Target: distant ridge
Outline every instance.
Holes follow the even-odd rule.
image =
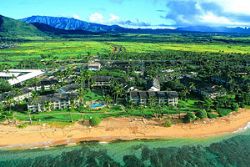
[[[250,29],[246,27],[247,28],[237,27],[232,28],[224,27],[217,27],[201,26],[191,26],[187,27],[183,27],[177,28],[177,30],[182,31],[197,32],[214,33],[233,33],[246,34],[250,34]]]
[[[81,30],[89,32],[118,32],[116,31],[122,27],[116,26],[109,26],[100,24],[92,23],[87,22],[79,20],[72,18],[59,17],[41,16],[33,16],[31,17],[30,17],[22,19],[21,20],[27,23],[37,23],[44,24],[48,25],[57,29],[68,30]]]
[[[98,34],[93,32],[81,30],[68,30],[58,29],[50,26],[46,24],[38,23],[32,23],[32,25],[33,25],[38,29],[43,32],[49,33],[55,35],[59,35],[70,34],[74,35],[73,34],[89,35],[93,34],[92,35]]]
[[[139,28],[135,29],[131,28],[126,28],[116,25],[112,25],[112,26],[100,24],[92,23],[72,18],[59,17],[41,16],[33,16],[22,19],[21,20],[27,23],[33,23],[31,24],[37,23],[47,25],[54,28],[64,30],[69,30],[72,32],[76,30],[79,30],[87,32],[100,33],[136,33],[140,34],[144,33],[151,34],[158,34],[180,32],[190,32],[211,33],[233,33],[246,34],[250,34],[250,29],[248,28],[237,27],[233,28],[223,27],[219,27],[199,26],[195,26],[179,27],[175,29],[153,29],[147,28],[149,29]]]
[[[136,33],[140,34],[144,33],[153,34],[158,34],[165,33],[178,32],[178,31],[170,29],[145,29],[137,28],[139,29],[126,28],[116,25],[110,25],[112,26],[107,25],[92,23],[75,19],[73,18],[58,17],[42,16],[32,16],[27,18],[21,19],[21,20],[27,23],[31,23],[32,24],[37,23],[47,25],[54,28],[64,30],[69,30],[73,31],[78,30],[95,33]]]

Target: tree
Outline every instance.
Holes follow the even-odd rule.
[[[169,119],[166,119],[164,123],[164,127],[171,127],[173,123],[172,124],[172,120],[168,118]]]
[[[109,96],[105,96],[104,99],[107,105],[110,105],[113,101],[113,99]]]
[[[3,104],[1,102],[0,105],[0,121],[2,121],[6,120],[6,117]]]
[[[195,114],[193,112],[188,112],[185,116],[184,118],[184,122],[188,123],[193,122],[196,118]]]
[[[46,111],[47,109],[49,113],[50,112],[52,111],[52,107],[53,103],[50,101],[46,101],[45,104]]]
[[[197,111],[195,115],[197,115],[195,116],[201,119],[207,118],[208,116],[206,110],[201,110]]]
[[[212,100],[207,98],[207,99],[204,100],[203,104],[203,108],[207,111],[211,111],[211,107],[213,106],[213,101]]]
[[[11,91],[12,87],[6,80],[2,79],[0,79],[0,93]]]
[[[92,116],[94,117],[91,117],[89,121],[91,126],[98,126],[101,122],[102,121],[100,117],[96,116]]]
[[[32,123],[32,119],[31,115],[32,111],[30,110],[28,110],[27,113],[29,117],[29,121],[31,125]]]
[[[156,106],[156,100],[158,100],[154,97],[149,97],[149,106],[152,108]]]
[[[124,91],[123,86],[122,85],[117,83],[118,82],[115,82],[112,84],[114,96],[115,102],[117,105],[118,97],[121,96]]]
[[[10,96],[8,96],[6,101],[5,102],[6,106],[7,106],[9,111],[13,110],[12,109],[12,105],[13,106],[15,102],[13,98]]]
[[[233,103],[231,107],[232,110],[234,111],[238,111],[239,110],[239,106],[238,103]]]
[[[90,88],[91,84],[90,83],[91,75],[90,71],[87,70],[81,71],[80,77],[81,77],[80,81],[81,79],[81,84],[85,86],[85,82],[87,81],[87,87]]]
[[[69,115],[70,115],[71,122],[73,122],[72,112],[74,112],[77,107],[75,102],[73,101],[75,100],[71,100],[70,103]]]

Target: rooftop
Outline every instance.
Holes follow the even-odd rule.
[[[75,99],[79,96],[78,95],[77,93],[55,93],[57,94],[53,94],[44,96],[39,96],[37,99],[33,100],[35,99],[31,99],[29,102],[32,104],[36,104],[41,103],[39,104],[44,104],[48,102],[54,102],[63,101],[67,101]]]
[[[7,70],[0,73],[0,78],[11,78],[6,81],[8,81],[10,85],[16,85],[23,82],[28,80],[39,76],[44,74],[45,73],[41,70],[29,70],[25,69],[27,70],[21,69],[12,69],[8,70],[7,72]]]

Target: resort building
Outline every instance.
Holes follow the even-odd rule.
[[[34,113],[37,112],[41,112],[57,110],[73,108],[77,108],[81,103],[79,97],[79,95],[75,93],[68,93],[66,94],[55,94],[44,96],[40,96],[36,99],[34,99],[28,102],[27,106],[28,110]]]
[[[174,91],[130,91],[128,97],[128,101],[136,105],[149,105],[152,103],[159,105],[167,105],[176,106],[178,103],[178,93]]]
[[[111,86],[112,81],[112,77],[110,76],[95,76],[91,78],[92,84],[91,86],[94,87],[103,87],[107,86],[105,87]]]
[[[26,99],[28,99],[32,97],[32,90],[31,90],[27,88],[22,88],[24,89],[20,89],[18,92],[16,91],[7,92],[0,94],[0,102],[7,102],[8,100],[12,100],[13,104],[15,102],[20,102]]]
[[[88,70],[93,71],[99,71],[101,68],[101,63],[97,62],[89,62],[88,65]]]
[[[203,97],[208,98],[214,99],[218,97],[226,96],[226,90],[220,86],[214,85],[215,86],[210,86],[198,88],[194,88],[192,91],[198,95]]]
[[[56,79],[47,78],[42,80],[41,80],[38,84],[31,87],[30,89],[34,91],[50,91],[55,89],[57,84],[58,84],[58,80]]]
[[[78,84],[68,84],[70,85],[63,86],[63,87],[59,89],[59,93],[77,93],[80,88],[80,85]]]
[[[6,70],[2,72],[0,72],[0,78],[2,78],[8,81],[10,85],[16,85],[21,84],[28,80],[38,77],[44,74],[45,73],[41,70],[30,70],[16,69],[12,69],[10,70]]]

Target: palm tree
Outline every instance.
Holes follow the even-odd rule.
[[[156,98],[152,97],[150,97],[149,100],[149,105],[152,109],[156,104]]]
[[[91,85],[90,83],[91,75],[91,74],[87,69],[84,73],[84,77],[87,82],[87,85],[89,89]]]
[[[79,91],[79,95],[80,105],[83,105],[84,103],[84,99],[85,91],[83,87],[81,86]]]
[[[51,112],[53,110],[51,109],[53,104],[51,101],[46,101],[45,104],[45,108],[49,111],[47,112]]]
[[[71,100],[70,103],[69,115],[70,115],[71,122],[73,122],[72,112],[75,111],[76,107],[76,104],[74,100]]]
[[[32,119],[31,115],[32,111],[30,110],[28,110],[27,113],[29,117],[29,121],[31,125],[32,123]]]
[[[191,82],[189,88],[190,91],[192,91],[192,89],[195,89],[195,83],[193,82]]]
[[[177,111],[179,114],[179,119],[181,119],[181,111],[178,105],[176,107]]]
[[[10,112],[12,109],[12,107],[14,103],[14,101],[12,97],[8,97],[6,101],[5,100],[6,106],[8,106]]]
[[[113,102],[113,99],[109,96],[105,96],[104,98],[105,102],[108,106]]]
[[[115,102],[117,104],[118,99],[119,95],[120,97],[124,91],[124,89],[122,85],[116,82],[115,82],[111,85],[113,85],[112,88],[113,86],[113,90]]]

